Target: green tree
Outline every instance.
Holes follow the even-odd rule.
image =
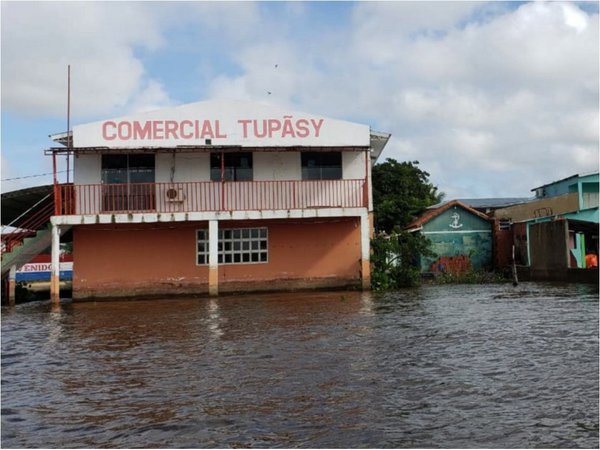
[[[444,196],[434,185],[429,182],[429,173],[420,169],[417,161],[399,163],[395,159],[388,158],[385,162],[375,165],[372,170],[372,180],[375,230],[389,233],[393,230],[401,230],[413,220],[416,215],[427,207],[440,202]]]
[[[372,255],[372,287],[377,290],[393,289],[418,285],[420,281],[419,259],[423,256],[434,256],[430,249],[430,241],[420,233],[409,233],[402,230],[426,207],[441,202],[444,194],[438,191],[436,186],[429,182],[429,174],[418,167],[418,161],[400,163],[390,157],[384,162],[373,167],[372,178],[375,229],[378,233],[377,237],[371,241]]]
[[[390,235],[381,234],[371,240],[372,257],[372,287],[376,290],[383,290],[415,286],[420,283],[420,273],[419,260],[420,256],[433,256],[430,247],[430,241],[420,233],[410,233],[402,231],[398,233],[394,232]]]

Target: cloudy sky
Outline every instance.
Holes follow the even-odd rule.
[[[598,2],[239,2],[1,2],[1,29],[2,191],[52,182],[51,176],[29,177],[51,171],[51,158],[42,154],[52,144],[47,135],[66,130],[67,65],[71,64],[71,124],[78,124],[166,106],[219,98],[256,100],[315,114],[368,124],[374,129],[393,133],[383,157],[420,162],[420,167],[430,173],[430,180],[451,198],[530,196],[532,188],[567,176],[599,169],[599,29]]]

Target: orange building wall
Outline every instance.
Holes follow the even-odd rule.
[[[207,221],[165,224],[95,225],[75,227],[73,231],[73,257],[74,261],[73,298],[138,296],[192,293],[205,294],[208,290],[208,266],[196,266],[196,229],[209,227]],[[330,287],[357,284],[360,280],[360,218],[339,218],[333,219],[243,221],[239,222],[219,222],[219,228],[268,227],[269,263],[219,265],[219,288],[220,292],[235,291]]]

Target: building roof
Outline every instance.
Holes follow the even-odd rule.
[[[370,145],[372,149],[371,156],[371,161],[373,165],[374,165],[379,157],[391,136],[391,134],[389,133],[378,132],[371,129],[370,134]]]
[[[491,218],[471,207],[459,200],[453,200],[443,204],[435,209],[429,208],[419,217],[404,228],[410,232],[419,230],[426,223],[438,216],[452,207],[458,206],[470,213],[486,221],[491,221]]]
[[[518,204],[525,203],[531,200],[531,198],[519,197],[509,197],[505,198],[485,198],[463,199],[457,199],[452,201],[458,201],[475,209],[495,209],[502,208]],[[445,201],[438,204],[428,207],[428,209],[435,209],[449,203]]]
[[[593,171],[591,172],[587,172],[585,173],[572,175],[565,178],[548,183],[545,184],[531,189],[531,191],[535,191],[539,189],[559,183],[572,179],[574,179],[588,176],[593,175],[597,175],[600,173],[597,171]]]
[[[53,134],[49,138],[62,145],[69,146],[71,151],[99,149],[103,151],[130,149],[169,149],[192,148],[197,149],[232,148],[246,149],[251,148],[270,149],[317,149],[335,148],[346,149],[371,149],[371,161],[375,162],[388,142],[390,134],[371,130],[368,125],[288,109],[266,103],[236,100],[214,99],[158,109],[126,116],[77,125],[71,131]]]
[[[53,194],[53,185],[45,185],[41,186],[36,186],[3,193],[1,195],[1,213],[2,225],[8,225],[43,199]]]

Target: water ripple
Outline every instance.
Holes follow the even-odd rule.
[[[598,289],[590,286],[524,283],[515,288],[509,285],[471,286],[432,286],[383,294],[336,292],[232,296],[215,299],[166,299],[159,301],[64,303],[59,310],[43,302],[2,309],[2,446],[8,447],[85,448],[214,447],[303,448],[423,447],[438,448],[598,447]]]

